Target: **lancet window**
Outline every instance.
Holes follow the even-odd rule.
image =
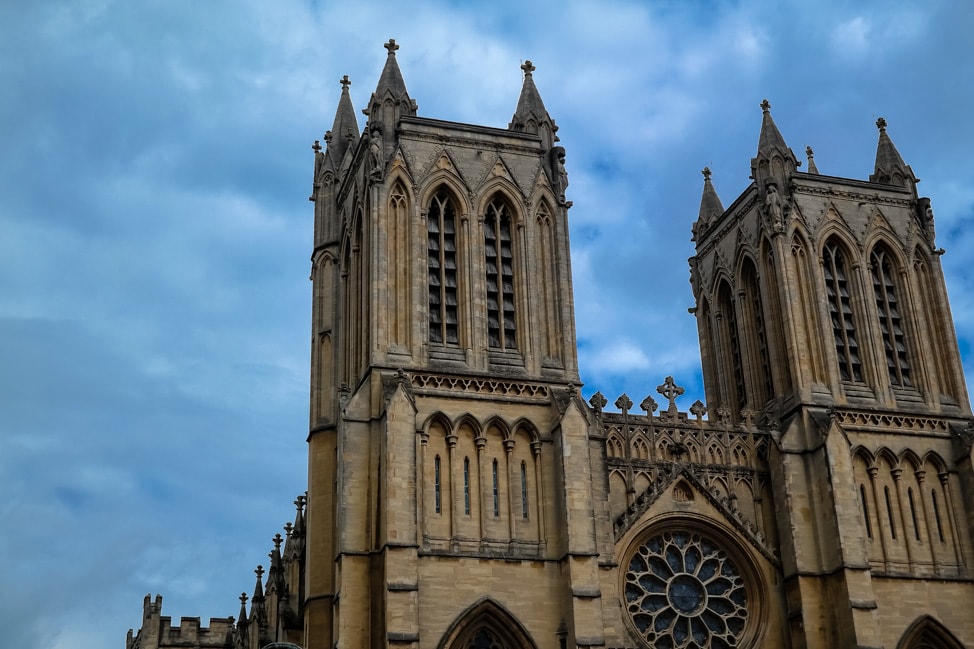
[[[427,211],[428,256],[429,320],[429,342],[453,345],[458,345],[458,301],[456,209],[453,202],[445,190],[441,190],[432,198]]]
[[[488,204],[484,220],[485,254],[487,298],[488,342],[491,348],[506,350],[517,349],[516,336],[513,259],[511,233],[511,216],[509,208],[500,199],[494,199]]]
[[[857,340],[850,293],[847,264],[843,250],[835,241],[831,241],[824,247],[823,256],[824,274],[828,304],[831,319],[841,380],[859,382],[863,380],[861,360]]]
[[[910,369],[902,320],[897,298],[897,289],[890,257],[886,250],[878,248],[873,250],[870,260],[873,285],[885,355],[891,384],[901,386],[911,386]]]

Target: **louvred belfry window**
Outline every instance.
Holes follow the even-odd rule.
[[[516,349],[516,337],[514,285],[510,213],[505,204],[496,199],[489,202],[484,219],[488,333],[488,341],[491,348],[506,350]]]
[[[824,274],[829,310],[831,318],[840,375],[842,380],[859,382],[863,381],[860,356],[856,339],[846,263],[842,250],[836,243],[830,242],[825,247],[823,254]]]
[[[910,370],[902,321],[898,305],[896,288],[889,256],[885,250],[877,249],[872,252],[870,260],[873,284],[885,354],[891,383],[900,386],[911,386]]]
[[[427,212],[428,230],[428,277],[429,299],[429,342],[454,345],[458,344],[458,321],[456,231],[456,211],[452,202],[446,192],[440,191],[432,198]]]

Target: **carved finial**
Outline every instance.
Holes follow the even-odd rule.
[[[722,405],[717,408],[716,412],[719,423],[723,426],[728,425],[730,417],[731,412],[729,408],[723,405]]]
[[[633,403],[627,394],[623,393],[615,402],[615,407],[616,407],[623,411],[628,411],[632,407]]]
[[[769,113],[770,111],[771,106],[770,102],[766,99],[765,99],[761,102],[760,106],[762,109],[763,113]]]
[[[279,550],[281,545],[283,541],[283,537],[278,533],[274,536],[273,540],[275,547],[276,550]]]
[[[648,396],[640,403],[640,408],[648,414],[655,412],[658,407],[658,405],[654,399],[650,396]]]
[[[877,119],[876,124],[877,128],[882,132],[886,129],[887,125],[887,121],[882,117],[881,117]]]
[[[399,45],[395,43],[395,39],[391,39],[383,46],[388,50],[389,54],[394,56],[395,51],[399,49]]]
[[[347,90],[348,88],[351,84],[351,82],[347,74],[340,79],[340,83],[342,86],[343,90]]]
[[[245,592],[240,595],[239,599],[241,602],[242,606],[245,606],[248,599],[248,597],[246,593]]]
[[[607,399],[605,397],[600,391],[597,391],[591,398],[589,402],[590,404],[596,412],[601,412],[607,403]]]
[[[262,577],[265,571],[262,565],[258,565],[254,572],[257,576],[258,580],[262,579]]]
[[[806,146],[806,154],[808,158],[812,158],[814,153],[812,147],[810,146]]]
[[[401,385],[405,385],[409,383],[409,379],[407,374],[403,368],[397,368],[396,373],[396,377],[397,383]]]
[[[703,403],[698,399],[690,406],[689,412],[695,416],[699,421],[707,413],[707,409]]]
[[[292,534],[293,529],[293,525],[291,522],[287,522],[284,527],[284,528],[286,532],[286,536],[290,537]]]
[[[530,60],[526,60],[521,66],[521,68],[524,72],[524,74],[530,76],[536,68]]]
[[[326,143],[326,145],[331,143],[333,138],[332,130],[331,132],[330,130],[325,133],[323,137]]]
[[[316,153],[321,151],[322,149],[321,145],[319,140],[315,140],[311,148],[316,152]]]
[[[706,180],[709,181],[711,178],[712,174],[711,170],[707,167],[705,166],[701,172]]]

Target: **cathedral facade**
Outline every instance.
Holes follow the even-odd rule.
[[[403,80],[391,40],[387,60],[359,127],[345,80],[325,147],[315,142],[312,346],[308,486],[285,530],[236,618],[172,621],[161,614],[161,597],[145,601],[142,628],[128,637],[127,649],[198,647],[340,649],[791,648],[960,649],[974,644],[974,475],[971,464],[972,416],[934,233],[933,212],[880,120],[875,170],[866,181],[820,175],[809,150],[805,172],[775,125],[766,101],[750,186],[725,210],[706,170],[690,265],[707,403],[676,404],[684,390],[669,377],[637,406],[628,396],[581,398],[576,352],[564,152],[526,61],[520,97],[508,130],[421,118]]]

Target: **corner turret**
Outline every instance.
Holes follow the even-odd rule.
[[[556,134],[558,128],[548,113],[541,98],[540,94],[533,80],[533,72],[536,68],[529,59],[521,67],[524,73],[524,79],[516,110],[509,125],[510,130],[535,134],[542,138],[542,146],[546,149],[550,149],[559,139]]]
[[[786,187],[788,176],[797,170],[800,164],[793,152],[787,145],[776,125],[770,113],[771,104],[765,99],[761,104],[763,116],[756,157],[751,160],[751,177],[757,185],[759,190],[763,192],[772,184],[776,184],[780,190]]]
[[[702,234],[710,224],[714,222],[724,211],[721,201],[711,181],[711,177],[712,173],[708,166],[701,171],[704,177],[704,186],[697,221],[693,224],[691,241],[695,241],[698,234]]]
[[[915,184],[920,181],[914,175],[910,166],[905,163],[886,131],[887,121],[881,116],[876,123],[879,133],[875,165],[873,174],[869,178],[870,182],[885,184],[916,189]]]

